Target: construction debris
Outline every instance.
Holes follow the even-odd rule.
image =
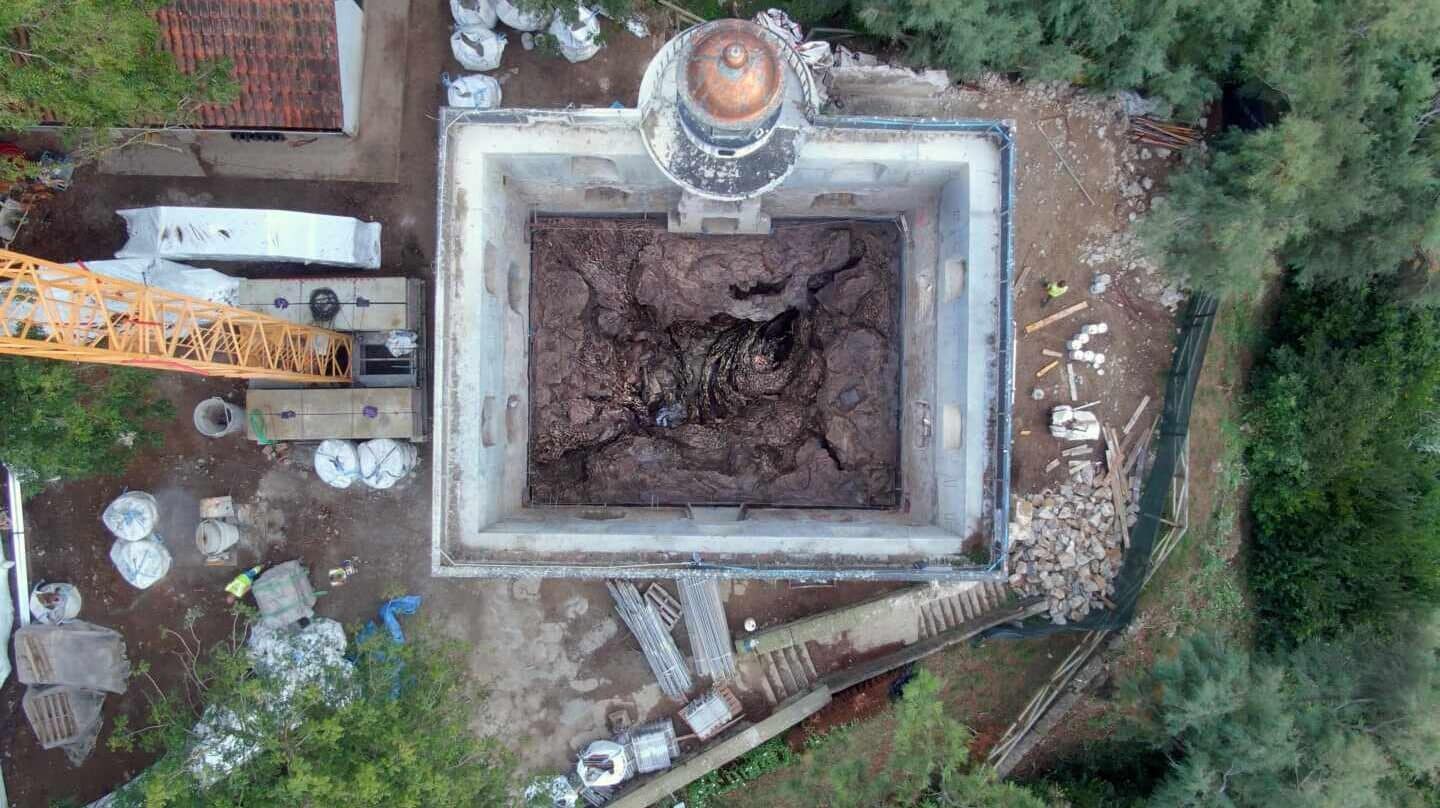
[[[681,605],[671,593],[659,583],[653,583],[644,591],[645,599],[668,630],[672,631],[678,623],[681,616]]]
[[[1041,354],[1047,357],[1058,359],[1063,359],[1066,355],[1061,352],[1048,349],[1042,349]]]
[[[741,704],[731,691],[724,687],[718,687],[703,695],[681,709],[680,716],[691,728],[699,740],[704,741],[714,737],[733,722],[742,712]]]
[[[1161,148],[1179,150],[1195,144],[1200,140],[1200,131],[1194,127],[1162,121],[1148,116],[1139,116],[1130,118],[1129,133],[1130,139],[1135,142]]]
[[[1017,501],[1009,533],[1014,551],[1010,586],[1023,596],[1046,596],[1052,621],[1058,626],[1085,618],[1091,611],[1103,608],[1103,599],[1114,594],[1114,578],[1118,575],[1123,555],[1117,536],[1115,510],[1110,487],[1094,485],[1093,470],[1087,462],[1087,471],[1081,472],[1080,480]]]
[[[1079,441],[1092,441],[1101,438],[1099,422],[1095,415],[1089,411],[1079,410],[1067,405],[1059,405],[1051,410],[1050,431],[1051,435],[1062,440]]]
[[[1083,455],[1089,454],[1093,451],[1093,447],[1089,446],[1078,446],[1066,449],[1061,452],[1061,455],[1067,457]]]
[[[1035,373],[1036,378],[1041,378],[1059,365],[1059,360],[1053,360],[1047,364]]]
[[[679,597],[688,630],[696,673],[718,682],[730,679],[736,674],[736,668],[726,616],[715,579],[682,578],[678,582]]]
[[[607,586],[616,604],[616,609],[637,640],[664,694],[671,699],[682,699],[693,687],[693,680],[675,643],[657,614],[645,602],[634,585],[627,581],[607,581]]]

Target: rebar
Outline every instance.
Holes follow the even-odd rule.
[[[635,585],[627,581],[607,581],[607,586],[616,604],[617,611],[638,641],[663,693],[671,699],[683,699],[693,686],[692,678],[674,641],[653,609],[644,601]]]
[[[726,615],[715,579],[682,578],[678,582],[679,598],[687,627],[695,666],[697,673],[718,682],[734,678],[736,667]]]

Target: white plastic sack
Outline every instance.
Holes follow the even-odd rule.
[[[480,26],[472,26],[458,29],[451,36],[451,46],[454,57],[465,69],[476,71],[489,71],[499,67],[507,40],[505,36]]]
[[[392,356],[397,357],[409,356],[418,348],[418,336],[415,331],[407,330],[396,330],[390,332],[385,342],[385,346]]]
[[[416,463],[419,453],[414,445],[386,438],[382,438],[363,442],[359,448],[360,478],[373,489],[389,489],[410,473]]]
[[[37,586],[32,592],[29,601],[32,618],[37,623],[47,625],[60,625],[76,618],[81,608],[83,600],[79,590],[70,583],[50,583]]]
[[[116,211],[126,222],[130,238],[115,255],[120,258],[209,259],[213,260],[291,262],[375,269],[380,266],[380,223],[364,223],[354,218],[281,210],[160,206]]]
[[[102,513],[101,520],[112,533],[122,540],[133,541],[142,540],[153,533],[158,522],[158,507],[155,498],[149,494],[141,491],[130,491],[121,495],[111,502]]]
[[[830,43],[826,41],[816,40],[801,43],[796,46],[797,53],[806,64],[813,69],[822,69],[832,67],[835,62],[834,54]]]
[[[464,76],[446,83],[448,106],[455,108],[486,110],[500,106],[502,96],[500,84],[492,77],[478,74]]]
[[[539,31],[545,28],[550,21],[550,14],[542,11],[529,11],[521,9],[507,0],[494,0],[495,11],[500,21],[518,31]]]
[[[597,14],[581,4],[578,8],[578,17],[574,23],[567,23],[561,16],[556,16],[551,23],[549,30],[563,56],[572,63],[578,63],[592,58],[599,50],[601,46],[599,41],[600,29]]]
[[[453,19],[457,27],[466,27],[479,26],[493,29],[497,21],[497,16],[493,3],[489,0],[450,0],[450,7]]]
[[[227,305],[238,305],[240,279],[206,268],[193,267],[161,258],[123,258],[78,262],[69,265],[103,275]]]
[[[172,556],[166,547],[154,536],[135,541],[118,540],[111,546],[110,559],[125,580],[137,588],[146,589],[164,577],[168,572],[172,563]]]
[[[793,46],[799,45],[803,38],[801,27],[783,10],[772,8],[758,14],[754,17],[754,22],[765,28]]]
[[[316,450],[314,464],[318,476],[330,486],[341,489],[347,488],[360,479],[360,469],[359,458],[355,444],[350,440],[328,439],[323,441]]]

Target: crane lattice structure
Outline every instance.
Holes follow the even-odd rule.
[[[349,383],[353,341],[349,335],[285,320],[0,249],[0,313],[6,326],[0,338],[0,353],[188,372],[204,375],[310,383]]]

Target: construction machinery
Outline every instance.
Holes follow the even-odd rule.
[[[0,338],[0,353],[195,373],[204,375],[309,384],[350,384],[354,339],[348,334],[194,297],[0,249],[0,308],[6,327]]]

